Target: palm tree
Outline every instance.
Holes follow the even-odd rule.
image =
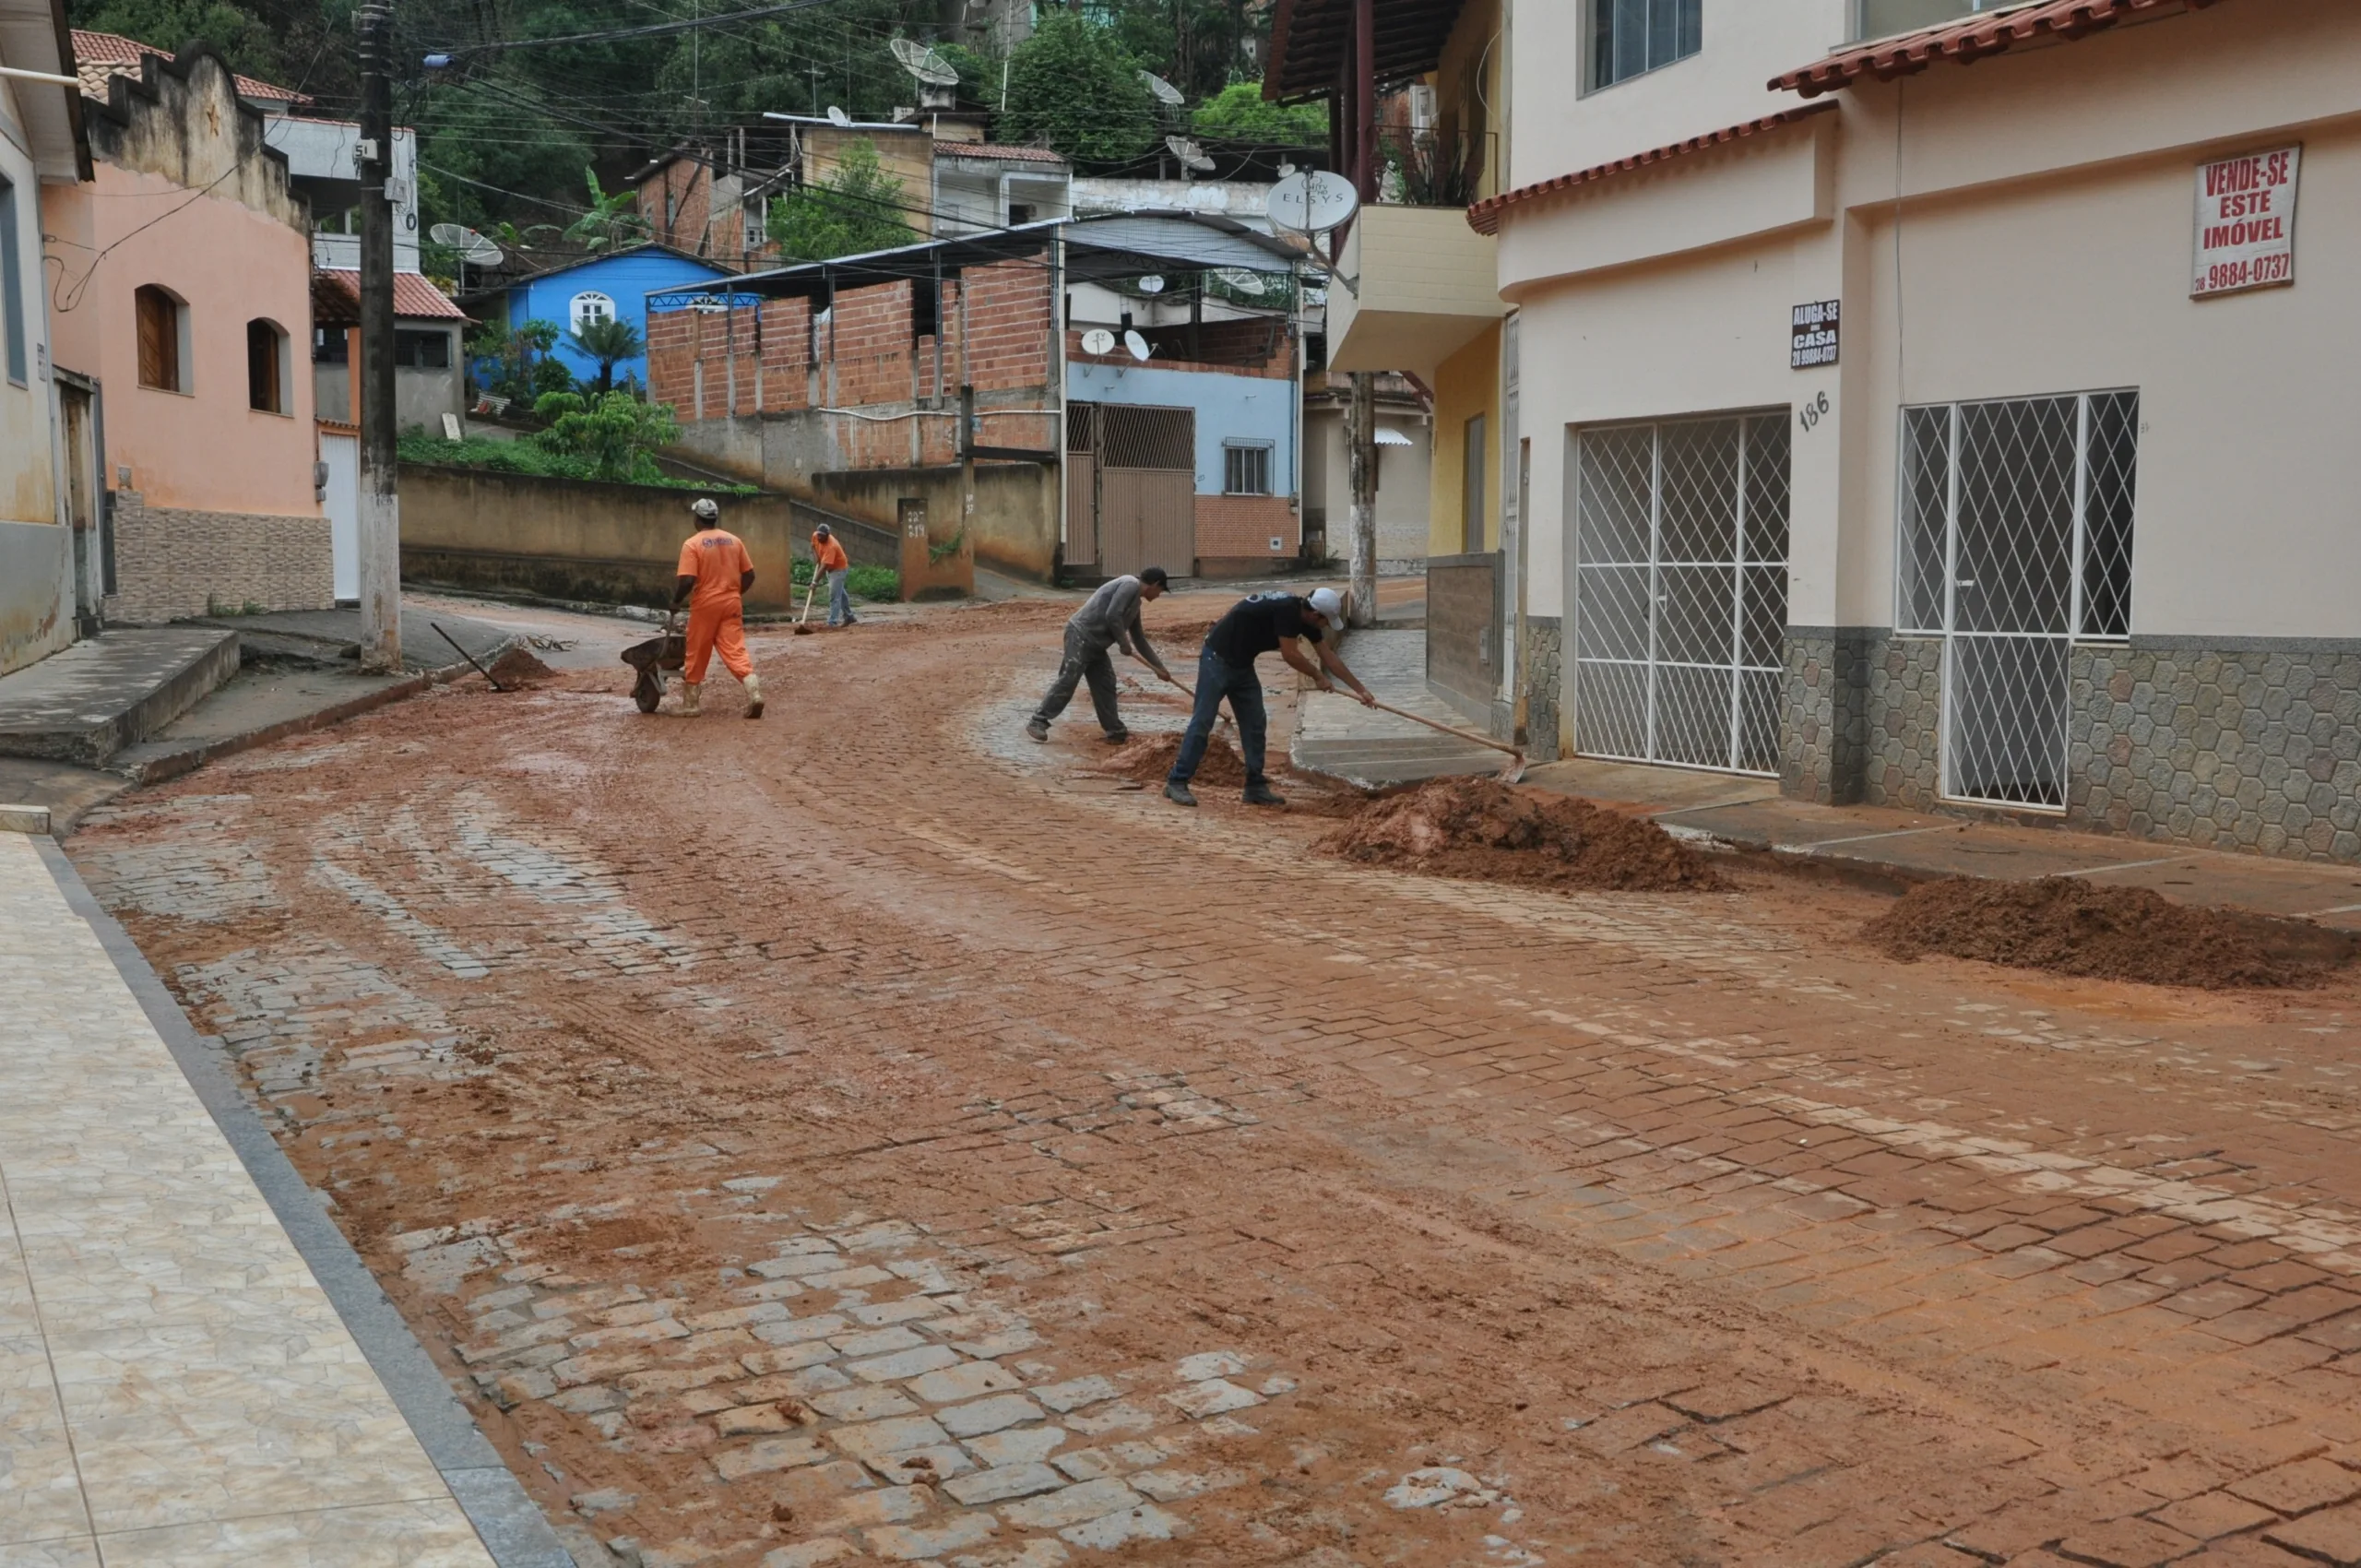
[[[610,195],[604,192],[594,170],[585,168],[586,181],[591,205],[588,210],[564,231],[564,238],[581,244],[586,251],[597,252],[641,243],[651,237],[650,226],[638,211],[636,192],[626,190]]]
[[[568,335],[576,348],[599,362],[597,389],[602,395],[612,388],[612,368],[617,362],[638,358],[644,350],[644,339],[638,327],[627,321],[609,316],[595,317],[570,330]]]

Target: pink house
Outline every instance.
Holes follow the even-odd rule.
[[[330,530],[319,499],[313,381],[309,369],[311,266],[308,206],[290,186],[285,156],[266,144],[264,116],[241,100],[239,81],[208,49],[174,58],[145,54],[136,76],[111,73],[86,116],[96,179],[88,184],[43,186],[42,217],[53,271],[54,362],[100,389],[113,571],[105,610],[112,622],[145,623],[247,609],[325,608],[334,602]]]

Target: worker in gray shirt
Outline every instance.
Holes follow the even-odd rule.
[[[1069,706],[1078,683],[1087,681],[1096,715],[1109,743],[1121,743],[1130,738],[1118,711],[1116,679],[1108,650],[1114,646],[1149,666],[1167,682],[1174,679],[1144,635],[1140,604],[1162,596],[1169,579],[1164,568],[1150,565],[1136,576],[1119,576],[1101,585],[1065,624],[1063,658],[1057,676],[1026,730],[1035,742],[1047,742],[1050,723]]]

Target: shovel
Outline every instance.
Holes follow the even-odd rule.
[[[813,630],[808,624],[808,619],[813,600],[820,574],[815,562],[814,569],[807,589],[806,597],[801,612],[795,624],[794,635],[799,636],[813,635]]]
[[[1378,700],[1372,705],[1378,709],[1450,735],[1469,741],[1489,749],[1507,753],[1513,760],[1498,774],[1498,781],[1505,785],[1513,785],[1522,781],[1526,768],[1526,757],[1517,748],[1469,731],[1448,725],[1400,708]]]

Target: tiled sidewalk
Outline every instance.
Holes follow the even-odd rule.
[[[493,1561],[423,1447],[90,927],[72,908],[31,837],[0,832],[0,1568],[95,1568],[399,1564],[403,1568],[490,1568]]]

